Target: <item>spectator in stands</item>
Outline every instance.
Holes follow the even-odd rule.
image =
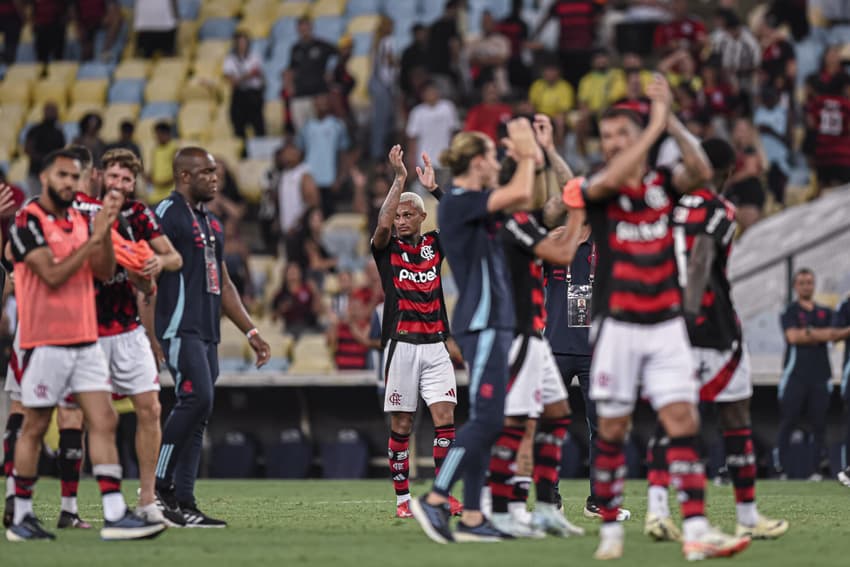
[[[755,91],[757,71],[761,63],[761,49],[756,39],[747,27],[743,25],[736,13],[730,9],[720,8],[716,13],[717,28],[711,35],[712,52],[718,56],[723,70],[736,80],[738,90],[744,114],[749,114],[751,110],[751,98]]]
[[[457,109],[451,101],[442,97],[440,91],[435,83],[429,82],[424,85],[422,93],[422,103],[413,108],[408,118],[406,129],[408,159],[416,160],[414,164],[425,167],[420,154],[426,153],[436,162],[435,156],[450,145],[451,138],[460,127]]]
[[[394,100],[397,69],[397,58],[392,35],[393,31],[393,22],[389,17],[382,16],[377,30],[374,36],[370,54],[372,61],[372,69],[368,87],[371,105],[371,114],[370,147],[369,156],[372,162],[384,161],[395,126],[395,104]]]
[[[314,116],[308,119],[298,134],[298,144],[303,151],[311,174],[319,190],[322,210],[325,216],[330,216],[336,209],[336,199],[346,173],[347,153],[351,144],[346,127],[342,120],[330,113],[329,95],[323,92],[314,98]]]
[[[36,54],[38,61],[46,66],[51,60],[61,60],[64,55],[69,3],[62,0],[39,0],[32,3],[32,10],[31,14]]]
[[[369,334],[372,312],[368,295],[359,290],[351,295],[346,316],[336,321],[328,328],[327,337],[329,348],[333,352],[336,368],[340,370],[364,370],[369,368],[370,361],[368,355],[370,345]]]
[[[21,0],[0,0],[0,34],[3,38],[3,51],[2,62],[8,66],[14,63],[23,25],[23,18],[24,14],[23,3]]]
[[[402,91],[408,100],[418,100],[418,95],[427,74],[430,56],[428,51],[429,45],[429,29],[422,24],[416,23],[411,30],[413,41],[403,52],[401,57],[399,83]]]
[[[325,218],[320,207],[311,207],[304,214],[300,220],[299,225],[292,235],[287,238],[286,243],[287,258],[292,263],[298,263],[306,279],[314,281],[320,289],[325,275],[337,267],[337,259],[332,256],[323,245],[321,237]]]
[[[132,152],[140,159],[142,158],[141,151],[138,145],[134,140],[134,136],[135,126],[133,121],[125,120],[120,123],[120,130],[119,139],[115,142],[111,143],[106,146],[106,151],[113,149],[125,149]]]
[[[0,211],[0,233],[3,243],[9,242],[9,229],[15,214],[22,206],[26,198],[24,191],[20,188],[13,184],[9,184],[6,177],[6,171],[0,166],[0,190],[5,186],[10,189],[13,202],[13,206]]]
[[[251,126],[254,136],[261,137],[265,136],[265,126],[263,114],[263,97],[264,77],[261,58],[250,49],[250,40],[245,32],[237,32],[234,37],[234,46],[231,52],[225,59],[223,65],[223,73],[233,87],[230,105],[230,117],[235,135],[247,141],[246,126]]]
[[[582,77],[578,89],[578,104],[580,113],[577,125],[577,141],[580,153],[586,157],[586,141],[588,137],[597,131],[597,119],[598,115],[616,101],[625,95],[625,77],[622,70],[611,66],[611,56],[605,49],[599,49],[592,55],[592,70]]]
[[[640,116],[644,121],[644,123],[648,123],[651,100],[644,95],[644,84],[640,69],[626,68],[626,92],[625,96],[614,103],[614,107],[625,108],[634,112]]]
[[[280,151],[281,167],[274,181],[279,222],[280,232],[285,238],[292,235],[307,208],[318,207],[320,203],[319,191],[311,174],[309,166],[303,159],[303,152],[291,142],[287,142]]]
[[[245,240],[241,229],[246,207],[244,200],[239,191],[235,178],[230,171],[221,157],[216,156],[216,173],[218,181],[218,188],[212,200],[206,206],[223,224],[226,237],[224,242],[223,259],[229,274],[244,304],[249,311],[253,308],[255,301],[255,295],[248,261],[251,251]]]
[[[366,213],[368,220],[368,234],[373,234],[376,227],[381,208],[391,186],[391,182],[387,175],[377,170],[368,186],[367,203]]]
[[[297,26],[299,37],[298,41],[292,47],[290,59],[290,68],[293,74],[290,107],[294,129],[298,132],[303,128],[310,118],[314,117],[316,112],[314,100],[317,95],[329,92],[326,77],[328,63],[331,57],[337,53],[337,49],[330,44],[313,36],[312,23],[308,17],[300,18]]]
[[[704,23],[698,18],[691,15],[687,0],[673,0],[671,7],[672,20],[656,27],[653,44],[656,51],[661,51],[665,53],[682,49],[689,53],[694,57],[698,57],[706,43],[706,29]]]
[[[507,63],[509,84],[515,89],[524,92],[530,87],[532,77],[528,66],[523,59],[523,53],[526,47],[529,36],[528,26],[522,17],[523,0],[512,0],[512,6],[510,14],[498,23],[496,30],[510,41],[511,49],[511,54]]]
[[[236,223],[236,230],[244,217],[246,208],[244,199],[240,192],[236,179],[228,167],[224,159],[219,156],[215,156],[218,187],[215,197],[208,207],[220,220],[226,224],[231,221]],[[232,231],[226,231],[228,238],[232,235]]]
[[[481,25],[482,33],[480,37],[467,42],[466,47],[466,54],[470,64],[470,73],[474,89],[480,89],[483,84],[491,82],[495,84],[501,96],[506,96],[510,94],[511,88],[509,81],[507,64],[511,56],[511,44],[509,39],[500,33],[496,21],[490,12],[485,10],[482,15]]]
[[[27,192],[29,196],[34,196],[39,194],[41,190],[41,183],[38,177],[41,170],[41,161],[46,155],[55,150],[62,148],[65,144],[65,138],[62,130],[58,124],[59,113],[57,105],[51,101],[44,105],[42,122],[30,128],[26,134],[25,143],[25,151],[29,159],[28,182]]]
[[[552,120],[554,131],[554,138],[557,146],[563,141],[566,132],[567,114],[575,107],[575,92],[571,84],[561,77],[560,65],[555,60],[550,60],[544,65],[541,78],[537,79],[532,85],[529,92],[529,100],[534,107],[535,112],[545,114]]]
[[[88,61],[94,57],[94,46],[96,33],[103,27],[107,12],[107,0],[76,0],[75,4],[76,8],[76,26],[81,48],[81,60]]]
[[[309,280],[305,280],[300,266],[294,262],[290,262],[285,266],[283,282],[280,290],[273,299],[272,312],[272,320],[281,320],[284,324],[283,332],[293,335],[296,339],[304,333],[313,333],[321,331],[319,321],[321,314],[321,295],[315,283]]]
[[[469,109],[462,130],[482,132],[491,138],[495,144],[499,144],[499,127],[512,118],[513,111],[511,106],[501,101],[498,89],[493,81],[482,85],[482,101],[478,104]]]
[[[850,4],[844,0],[811,0],[810,4],[819,9],[827,30],[827,41],[833,45],[840,45],[850,43]]]
[[[151,205],[155,205],[167,197],[172,191],[174,183],[172,163],[174,155],[178,149],[177,141],[173,139],[172,125],[164,120],[155,124],[154,129],[156,145],[148,162],[148,180],[152,186],[148,200]]]
[[[703,86],[700,96],[700,103],[704,112],[712,117],[711,122],[714,134],[720,137],[727,137],[729,130],[729,120],[736,112],[739,106],[738,90],[735,85],[728,83],[720,65],[719,57],[711,57],[701,68],[701,79]]]
[[[333,70],[330,88],[333,112],[344,119],[350,131],[353,131],[356,126],[351,109],[349,98],[356,85],[356,80],[348,70],[348,64],[353,53],[353,39],[349,34],[345,34],[338,42],[338,51],[337,62]]]
[[[179,15],[177,0],[135,0],[133,13],[134,17],[133,26],[136,36],[137,57],[152,58],[156,52],[164,56],[173,56],[175,52],[177,29],[179,21]]]
[[[767,188],[773,195],[777,203],[784,204],[785,196],[785,189],[790,173],[790,156],[791,124],[789,109],[780,103],[780,93],[773,84],[767,84],[762,90],[758,105],[753,118],[753,122],[758,131],[767,162]]]
[[[831,391],[830,383],[832,375],[827,344],[835,339],[837,334],[832,326],[832,312],[828,307],[814,303],[815,275],[809,268],[801,268],[794,275],[794,290],[798,298],[788,306],[780,318],[786,344],[783,375],[778,392],[781,419],[778,434],[774,464],[779,473],[788,467],[790,437],[799,420],[804,417],[811,426],[814,446],[814,460],[809,464],[814,472],[811,479],[820,480],[821,463],[824,456],[824,445],[826,429],[826,419]]]
[[[736,120],[732,135],[732,143],[737,155],[735,168],[726,186],[724,194],[737,208],[737,220],[741,234],[745,231],[762,217],[766,197],[762,181],[762,177],[766,170],[766,160],[756,131],[751,121],[746,118],[740,118]]]
[[[458,70],[459,59],[462,45],[462,41],[457,22],[461,2],[457,0],[449,0],[445,3],[443,15],[431,25],[428,36],[429,41],[427,61],[431,79],[437,82],[444,93],[456,94],[461,79]]]
[[[621,66],[624,74],[636,73],[639,77],[641,86],[643,91],[650,84],[653,78],[653,72],[649,70],[645,67],[643,59],[640,54],[633,52],[625,52],[622,56]]]
[[[696,92],[702,88],[702,81],[696,72],[696,62],[694,56],[687,50],[683,49],[679,49],[671,52],[659,62],[657,68],[658,72],[665,74],[668,81],[673,89],[683,86],[688,87],[691,91]]]
[[[773,28],[765,21],[760,24],[758,31],[758,37],[762,49],[760,73],[761,84],[769,84],[781,94],[785,95],[786,100],[781,101],[784,107],[793,106],[794,89],[796,81],[797,67],[794,47],[787,39],[785,31]]]
[[[79,122],[79,134],[73,141],[74,144],[82,145],[89,149],[92,155],[93,164],[99,164],[101,157],[105,151],[106,145],[100,137],[100,132],[102,128],[103,122],[100,116],[95,113],[86,113]]]
[[[107,0],[105,17],[102,22],[102,28],[105,34],[101,53],[99,55],[103,61],[110,62],[117,58],[114,52],[124,26],[124,15],[119,1],[111,0]]]
[[[349,299],[354,290],[354,281],[352,271],[341,271],[338,275],[338,289],[331,297],[330,305],[332,313],[339,318],[344,318],[348,310]]]
[[[564,78],[577,88],[582,77],[586,75],[591,68],[590,60],[593,56],[597,33],[597,25],[604,9],[601,3],[596,0],[555,0],[545,18],[540,21],[531,37],[536,38],[550,19],[557,19],[559,24],[559,59],[561,63]]]
[[[810,24],[807,12],[807,6],[808,0],[773,0],[768,8],[765,17],[766,21],[773,27],[777,28],[783,25],[789,26],[792,36],[797,43],[808,36],[810,32]]]

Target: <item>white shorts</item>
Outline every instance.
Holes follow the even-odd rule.
[[[591,370],[590,398],[597,402],[597,414],[606,418],[624,417],[632,413],[640,388],[655,410],[676,402],[697,403],[699,385],[695,375],[690,345],[685,323],[681,317],[655,324],[643,324],[627,323],[606,317],[601,323],[594,346]]]
[[[456,380],[453,366],[447,349],[444,343],[414,344],[393,340],[389,341],[384,352],[385,397],[384,412],[416,412],[420,393],[427,406],[440,402],[457,403],[456,394]]]
[[[697,376],[701,385],[700,390],[700,400],[712,402],[734,402],[750,399],[752,395],[750,356],[747,348],[742,345],[735,345],[733,349],[724,351],[706,348],[693,347],[692,354]]]
[[[97,340],[106,358],[114,393],[129,396],[147,392],[160,390],[158,371],[155,364],[150,343],[143,327],[138,327],[130,331],[116,335],[101,337]]]
[[[74,393],[98,391],[112,392],[106,360],[102,350],[97,344],[81,347],[41,346],[24,352],[22,357],[23,371],[21,386],[21,401],[25,407],[40,408],[61,405],[67,397],[69,392]]]
[[[522,416],[537,418],[542,414],[544,406],[567,399],[567,392],[548,341],[534,336],[529,337],[517,336],[512,343],[509,353],[509,383],[505,406],[505,415],[513,417]]]

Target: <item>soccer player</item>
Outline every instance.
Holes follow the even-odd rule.
[[[407,175],[401,147],[397,145],[390,150],[389,159],[396,176],[379,213],[378,222],[371,243],[372,253],[379,271],[385,296],[383,317],[382,344],[385,353],[384,360],[385,394],[384,411],[390,413],[391,427],[388,452],[390,469],[397,499],[397,517],[412,517],[409,504],[409,439],[420,394],[428,407],[434,424],[433,456],[437,475],[455,438],[454,411],[456,403],[456,381],[453,366],[445,342],[450,335],[441,281],[443,254],[439,230],[421,234],[421,225],[426,215],[421,197],[411,192],[403,193]],[[423,153],[424,169],[417,167],[421,184],[439,200],[442,194],[436,183],[429,156]],[[456,499],[449,497],[452,514],[459,514],[462,507]]]
[[[675,244],[680,273],[686,275],[684,306],[694,361],[700,383],[700,399],[704,402],[715,402],[723,435],[727,467],[733,482],[737,516],[736,535],[759,539],[775,539],[788,530],[787,521],[769,519],[758,512],[755,500],[756,459],[754,455],[749,406],[752,390],[749,354],[743,342],[740,325],[732,301],[730,284],[726,275],[727,265],[736,228],[734,206],[716,193],[715,188],[722,188],[730,175],[735,162],[735,151],[726,141],[711,138],[701,144],[714,169],[714,182],[680,198],[673,215]],[[666,451],[670,443],[665,439],[656,439],[648,453],[649,470],[648,509],[643,532],[657,540],[680,540],[680,533],[671,518],[668,503],[669,476]]]
[[[205,207],[218,189],[215,159],[201,147],[186,147],[176,153],[173,160],[175,191],[157,206],[156,213],[163,234],[169,238],[183,259],[182,267],[177,272],[163,272],[160,278],[155,310],[156,335],[163,352],[167,353],[166,363],[175,382],[177,401],[165,423],[156,471],[156,489],[159,506],[170,515],[183,514],[186,527],[209,528],[224,528],[227,522],[207,516],[199,509],[195,498],[194,487],[200,461],[204,432],[213,407],[215,381],[218,377],[218,361],[217,346],[220,339],[220,322],[222,313],[244,332],[249,344],[256,354],[256,367],[261,367],[269,361],[270,346],[263,340],[247,312],[222,260],[224,235],[221,222]]]
[[[411,501],[411,510],[428,537],[439,543],[454,541],[500,541],[505,535],[487,522],[480,510],[480,498],[491,448],[503,425],[508,368],[507,356],[515,328],[512,298],[503,247],[497,238],[499,214],[505,209],[518,206],[530,199],[536,161],[542,161],[530,123],[524,118],[508,122],[507,148],[518,163],[517,171],[508,185],[494,192],[500,167],[494,143],[484,134],[473,132],[458,133],[453,139],[450,148],[441,153],[440,162],[452,169],[453,187],[440,202],[438,213],[443,248],[457,282],[459,295],[452,322],[454,336],[470,369],[470,419],[459,431],[431,491],[425,496]],[[453,535],[449,525],[450,509],[448,500],[452,484],[463,476],[464,508],[459,526]]]
[[[836,340],[844,339],[844,349],[841,386],[840,392],[846,407],[846,413],[850,414],[850,334],[846,331],[850,326],[850,297],[846,297],[837,307],[833,317],[833,326],[839,330]],[[842,450],[842,465],[844,469],[838,473],[837,478],[842,485],[850,488],[850,441],[850,415],[847,414],[846,435]]]
[[[697,142],[670,113],[672,95],[666,81],[657,75],[646,91],[652,102],[649,125],[642,130],[641,119],[629,110],[611,109],[600,118],[601,144],[608,166],[587,180],[576,179],[568,183],[563,196],[569,208],[586,208],[599,253],[595,298],[592,305],[594,324],[594,353],[591,371],[591,397],[597,404],[599,431],[592,473],[603,522],[596,559],[616,559],[623,555],[624,528],[617,520],[626,469],[623,445],[629,428],[639,385],[657,413],[670,439],[669,457],[671,474],[682,504],[685,556],[690,560],[730,555],[747,547],[750,539],[730,537],[711,527],[704,515],[705,472],[698,454],[697,388],[685,323],[682,316],[682,291],[679,285],[670,218],[678,193],[695,189],[713,176],[712,168]],[[664,169],[649,170],[646,165],[648,150],[666,129],[675,138],[682,152],[682,164],[672,171]]]
[[[161,272],[180,270],[182,259],[166,236],[162,234],[154,214],[140,201],[133,200],[136,179],[142,170],[141,163],[130,150],[114,149],[106,152],[102,158],[102,181],[105,192],[117,191],[125,197],[119,218],[113,227],[127,240],[148,242],[154,252],[140,272],[130,271],[118,264],[114,277],[104,282],[96,282],[99,343],[107,359],[114,393],[130,397],[137,417],[136,452],[139,463],[140,493],[136,514],[152,521],[166,521],[179,525],[183,517],[165,518],[155,503],[155,471],[160,445],[160,417],[158,365],[145,329],[141,324],[135,289],[144,290],[143,295],[150,296],[154,291],[155,282]],[[97,210],[102,206],[99,201],[82,202],[78,199],[80,210]]]
[[[71,207],[80,177],[80,164],[73,153],[61,149],[45,157],[41,174],[42,194],[19,211],[10,234],[14,256],[19,319],[19,341],[22,354],[21,400],[24,407],[24,420],[15,449],[15,499],[13,523],[6,532],[7,539],[14,542],[55,538],[45,530],[33,512],[32,499],[42,438],[48,427],[53,409],[68,391],[72,392],[84,413],[89,436],[89,453],[103,498],[104,524],[100,537],[109,540],[150,538],[165,530],[164,524],[145,521],[128,510],[120,491],[121,473],[115,440],[117,417],[112,407],[108,368],[97,340],[94,276],[104,281],[112,277],[116,265],[110,230],[124,198],[115,192],[105,196],[103,210],[94,217],[91,228],[86,217]]]

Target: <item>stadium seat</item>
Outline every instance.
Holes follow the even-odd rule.
[[[358,213],[337,213],[326,219],[324,226],[324,230],[346,230],[356,232],[362,231],[366,229],[368,221],[366,215]]]
[[[75,123],[82,119],[86,114],[91,113],[101,114],[103,107],[102,103],[90,102],[78,102],[80,103],[75,103],[68,108],[64,115],[64,121]]]
[[[257,444],[250,436],[240,432],[228,432],[222,441],[213,445],[210,463],[210,478],[252,478],[256,476],[257,462]]]
[[[73,104],[82,103],[89,103],[104,104],[106,97],[109,84],[109,79],[91,79],[87,80],[82,80],[74,82],[71,90],[71,101]]]
[[[328,17],[326,16],[342,17],[345,12],[346,0],[315,0],[312,5],[310,11],[311,18]]]
[[[180,92],[180,100],[184,103],[192,101],[200,101],[217,102],[221,94],[221,88],[222,80],[204,77],[193,77],[186,82]]]
[[[353,38],[354,45],[353,46],[353,56],[369,56],[372,48],[374,34],[370,32],[362,32],[354,35]]]
[[[431,24],[441,16],[444,10],[445,1],[434,0],[429,1],[425,1],[420,4],[420,11],[418,15],[418,20],[427,25]]]
[[[50,80],[60,81],[68,83],[74,80],[77,75],[79,67],[78,63],[70,61],[55,61],[48,64],[47,71],[47,78]]]
[[[210,128],[212,116],[215,109],[214,104],[208,101],[191,101],[183,105],[178,113],[178,130],[179,134],[182,139],[206,141]]]
[[[402,1],[389,1],[385,3],[382,11],[393,20],[397,29],[402,26],[406,26],[405,33],[409,33],[409,28],[418,17],[418,3],[413,1],[404,2]]]
[[[297,429],[289,429],[281,432],[278,442],[265,446],[266,478],[289,479],[307,478],[311,467],[313,454],[312,445]]]
[[[231,39],[235,32],[237,25],[237,21],[233,18],[211,18],[203,22],[199,30],[198,35],[201,40],[216,39]]]
[[[23,125],[27,110],[26,106],[22,104],[12,103],[8,103],[0,105],[0,133],[4,130],[12,130],[16,133],[19,128]]]
[[[237,16],[241,8],[242,0],[207,0],[202,3],[199,18],[202,21],[212,18],[233,18]]]
[[[293,345],[293,363],[289,371],[294,374],[318,374],[332,372],[334,367],[330,352],[327,346],[325,337],[322,335],[304,335]]]
[[[61,125],[62,129],[66,142],[71,142],[76,139],[79,135],[80,130],[79,123],[77,120],[70,122],[66,122]],[[92,109],[86,107],[85,111],[81,112],[79,115],[80,118]]]
[[[242,7],[242,12],[244,17],[250,17],[254,15],[261,15],[268,19],[274,19],[275,16],[277,0],[247,0]]]
[[[199,16],[202,0],[179,0],[178,5],[178,12],[180,20],[195,20]]]
[[[237,165],[236,172],[241,194],[251,203],[258,203],[265,187],[266,179],[266,173],[271,165],[270,160],[243,160]]]
[[[277,18],[292,18],[297,19],[309,13],[311,4],[305,1],[299,2],[295,1],[293,2],[280,2],[277,7],[276,12]]]
[[[12,162],[7,173],[7,177],[10,182],[16,184],[22,184],[28,179],[29,159],[25,156],[20,156]]]
[[[274,136],[280,136],[283,132],[283,104],[281,100],[276,99],[274,100],[267,100],[264,104],[263,112],[267,135]]]
[[[238,164],[243,148],[243,143],[241,139],[235,137],[222,139],[215,137],[205,145],[206,149],[215,156],[224,160],[229,167],[234,167]]]
[[[348,72],[355,78],[356,84],[351,96],[351,101],[353,105],[361,107],[368,105],[369,100],[368,89],[368,84],[371,72],[371,61],[369,56],[360,56],[358,57],[352,57],[348,64]]]
[[[381,16],[376,14],[371,15],[360,15],[354,18],[349,21],[346,30],[349,34],[373,33],[378,30],[381,20]]]
[[[34,87],[33,94],[33,104],[40,106],[47,102],[53,102],[63,106],[67,103],[68,97],[68,85],[64,82],[60,82],[47,79],[44,79],[37,82]]]
[[[279,78],[282,71],[289,67],[292,47],[295,45],[287,41],[276,41],[273,46],[269,58],[264,63],[264,69],[274,69],[274,74]],[[267,78],[270,72],[266,70]]]
[[[164,78],[180,81],[184,79],[187,75],[189,70],[189,59],[180,57],[160,59],[153,68],[152,80],[158,80]]]
[[[206,61],[210,60],[217,61],[220,66],[225,58],[232,48],[232,38],[225,39],[207,39],[199,42],[196,57],[196,61]]]
[[[5,81],[24,82],[31,84],[35,83],[40,78],[42,69],[40,65],[36,64],[29,64],[15,63],[7,68],[4,78]]]
[[[254,40],[269,37],[274,21],[269,17],[265,15],[252,15],[243,19],[238,26],[238,30],[244,33],[250,38]]]
[[[98,62],[88,62],[81,65],[77,71],[76,80],[96,79],[108,79],[113,71],[114,66],[110,64]]]
[[[142,59],[128,59],[120,62],[114,71],[113,76],[114,80],[127,79],[147,79],[149,75],[152,66],[150,61]]]
[[[156,75],[146,84],[145,91],[145,98],[146,102],[174,102],[178,100],[180,92],[184,82],[183,79],[177,79],[173,77]]]
[[[24,121],[25,124],[29,124],[41,122],[43,119],[43,115],[44,105],[34,105],[29,110]],[[64,104],[59,104],[57,105],[59,116],[59,120],[63,122],[66,118],[67,112],[67,106]]]
[[[197,43],[197,37],[200,24],[195,21],[181,21],[178,27],[177,40],[177,51],[181,56],[186,57],[194,56]]]
[[[271,37],[275,43],[284,42],[290,46],[297,36],[297,17],[281,17],[273,24],[271,32]]]
[[[114,82],[109,89],[108,96],[108,100],[111,104],[118,103],[129,103],[142,104],[144,97],[145,79],[122,79]]]
[[[247,156],[249,159],[262,160],[271,160],[275,152],[282,144],[281,139],[276,137],[259,137],[248,140],[247,145]]]
[[[179,105],[175,102],[155,102],[145,105],[143,108],[140,115],[140,119],[161,119],[174,120],[176,117],[179,110]]]
[[[24,41],[22,36],[22,41],[19,43],[15,58],[16,63],[33,63],[37,61],[34,43],[31,41]]]
[[[345,429],[338,432],[336,441],[321,444],[322,478],[329,479],[357,479],[364,478],[368,471],[369,450],[366,442],[357,431]]]
[[[34,85],[28,82],[11,80],[6,79],[0,85],[0,104],[4,105],[11,104],[21,105],[25,107],[29,106]]]
[[[366,14],[372,14],[379,13],[382,7],[380,0],[347,0],[346,13],[349,17],[354,17]],[[412,4],[414,2],[398,2],[400,1],[392,2],[393,1],[387,3]]]
[[[344,22],[342,18],[338,16],[326,16],[316,17],[314,13],[313,28],[313,33],[316,37],[324,40],[335,46],[344,30]]]
[[[116,104],[110,104],[106,109],[103,115],[103,126],[101,134],[104,139],[109,140],[118,139],[120,132],[120,125],[122,121],[127,120],[133,121],[137,120],[140,112],[140,108],[139,104],[125,103],[118,103]]]

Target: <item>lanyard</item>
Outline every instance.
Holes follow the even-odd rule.
[[[597,249],[595,243],[593,243],[592,246],[590,261],[590,268],[589,281],[590,285],[593,285],[595,278],[595,273],[597,262]],[[566,281],[567,285],[571,285],[571,266],[567,265],[566,268]]]
[[[209,247],[215,249],[216,238],[211,226],[208,216],[204,215],[205,224],[207,229],[207,235],[201,229],[194,211],[187,201],[186,203],[192,217],[193,229],[197,229],[201,237],[204,248],[208,248],[207,236],[209,233]]]

